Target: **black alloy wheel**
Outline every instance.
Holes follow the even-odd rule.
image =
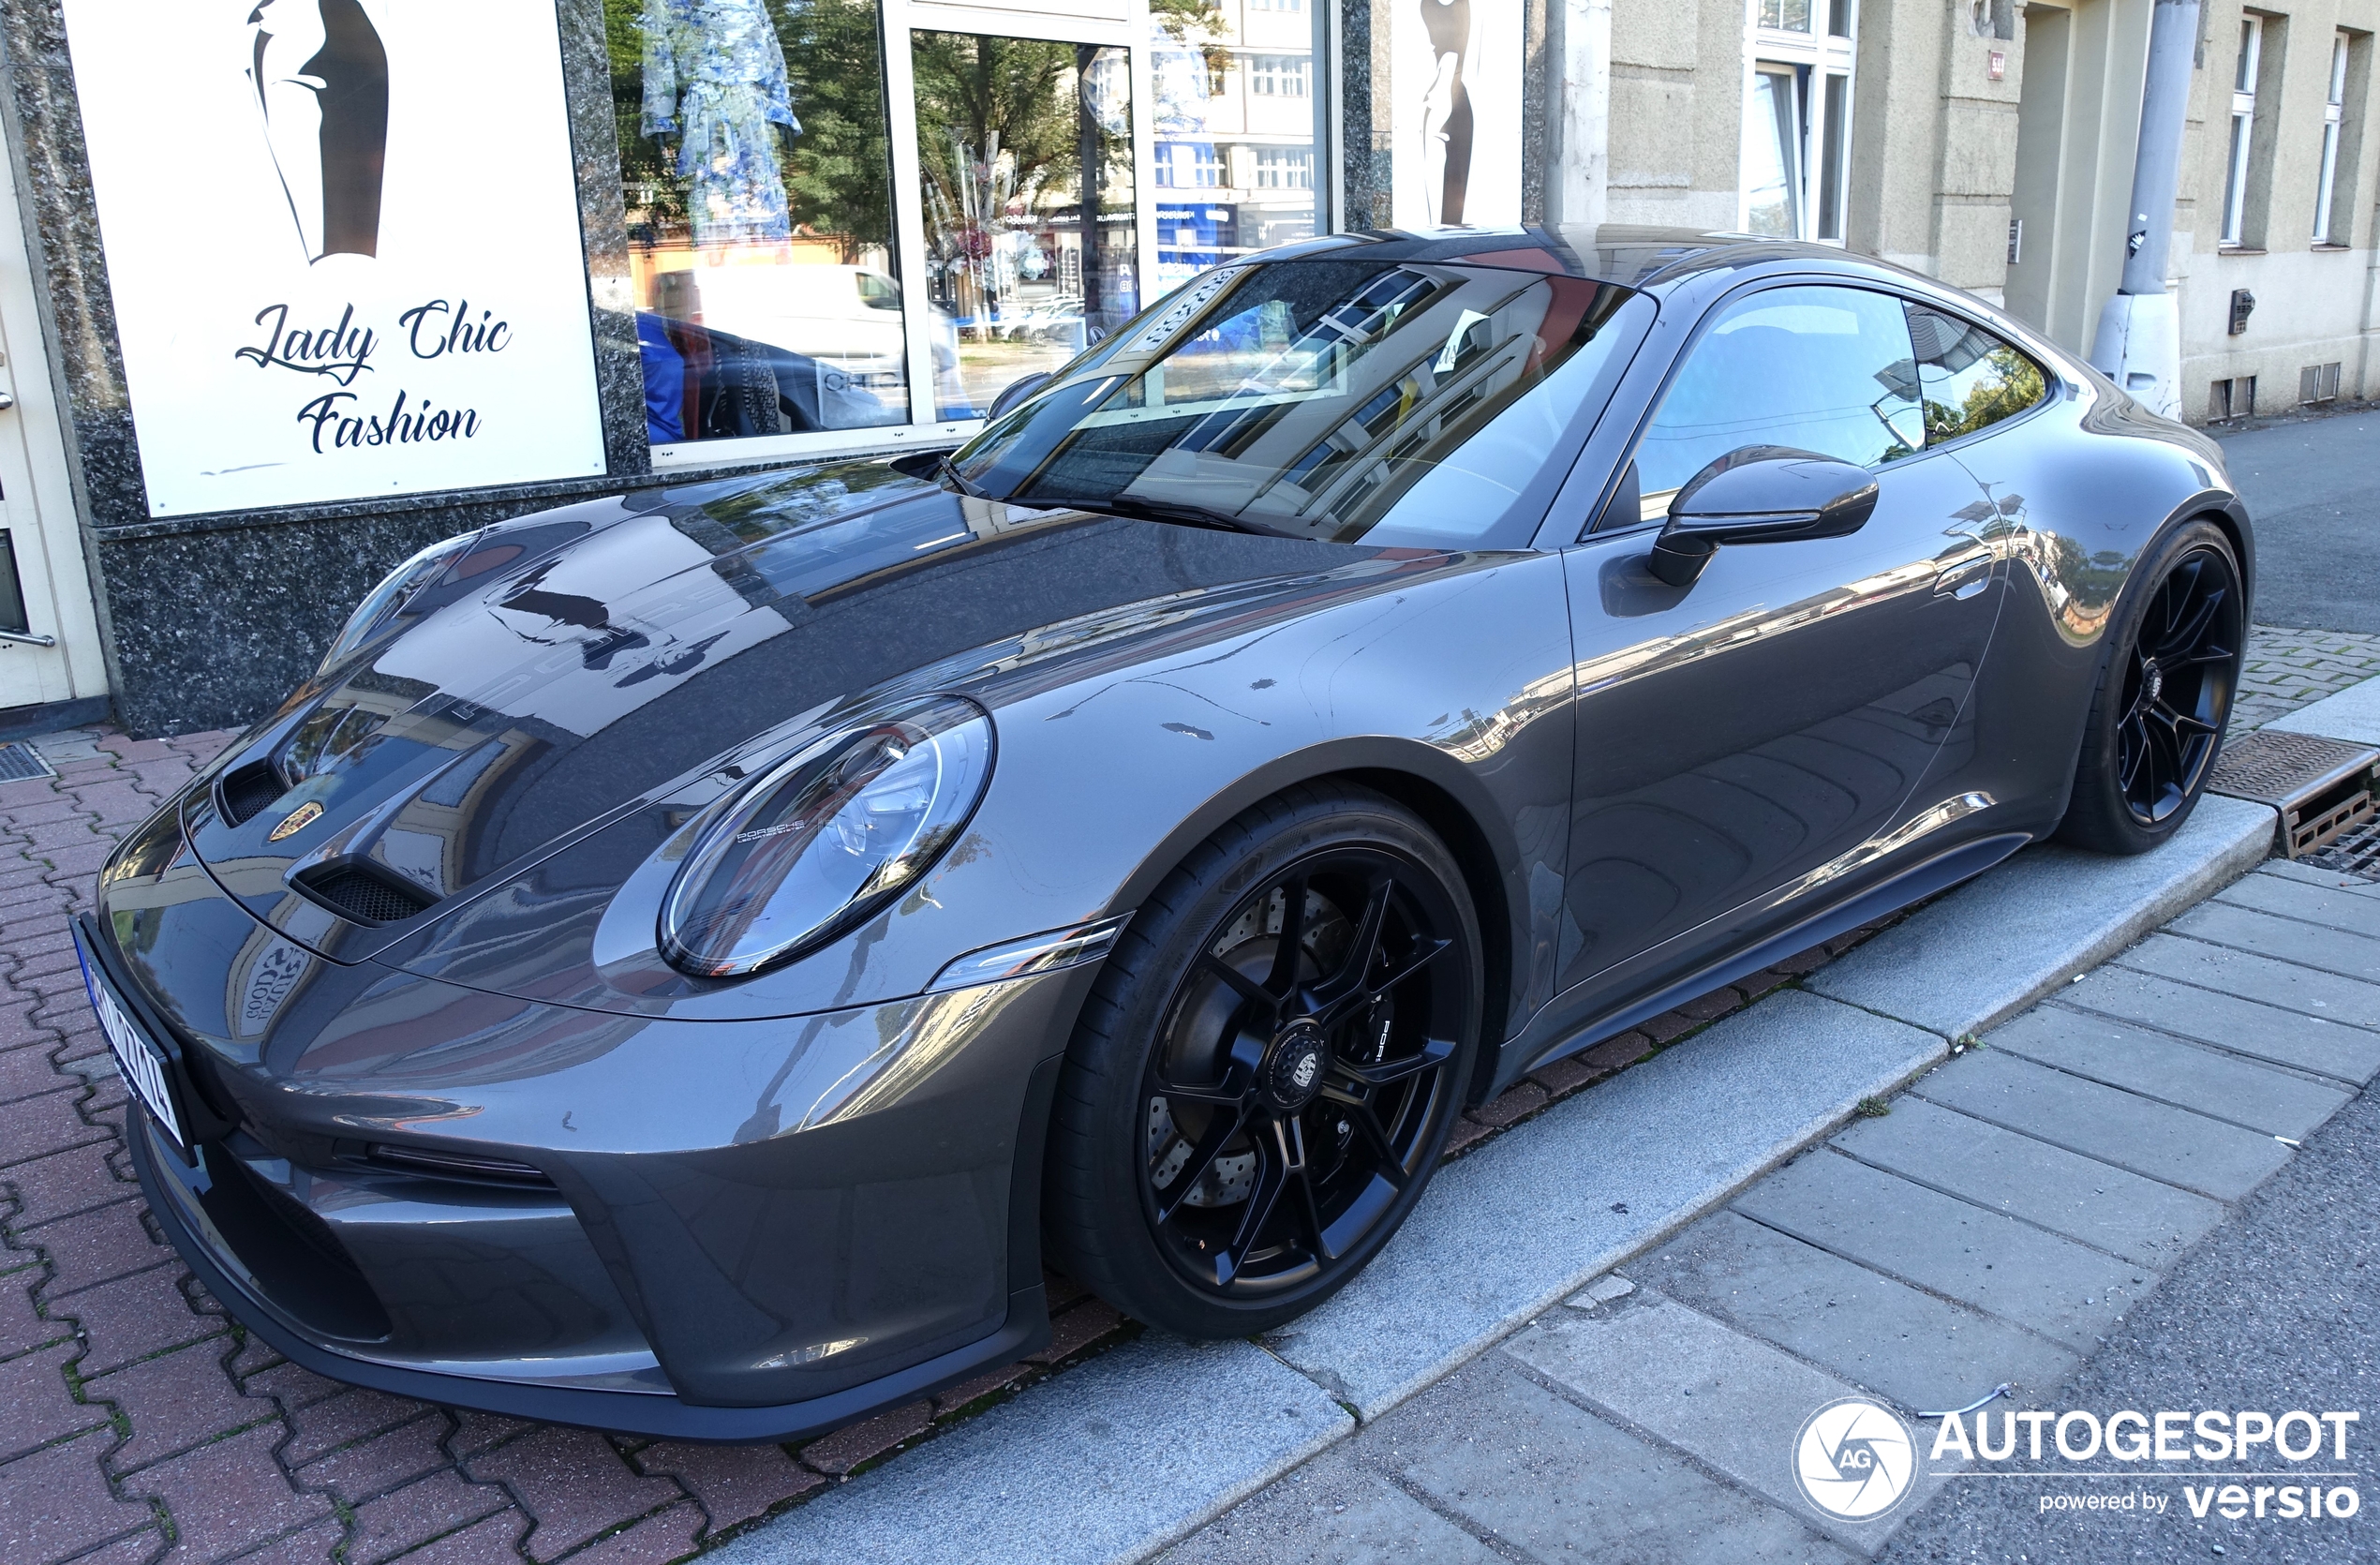
[[[1313,787],[1257,807],[1204,845],[1153,894],[1102,975],[1073,1044],[1052,1125],[1049,1231],[1058,1264],[1129,1315],[1186,1336],[1217,1337],[1267,1330],[1325,1299],[1364,1265],[1407,1215],[1435,1167],[1472,1071],[1482,979],[1477,925],[1457,866],[1420,822],[1386,799],[1358,789]]]
[[[1169,1259],[1198,1287],[1245,1298],[1311,1280],[1350,1255],[1421,1171],[1459,1037],[1462,984],[1437,981],[1434,969],[1452,949],[1450,911],[1403,858],[1378,849],[1353,846],[1302,859],[1242,900],[1183,980],[1143,1081],[1149,1122],[1141,1199]]]
[[[2235,687],[2241,642],[2239,584],[2227,552],[2203,546],[2183,556],[2157,586],[2126,661],[2118,738],[2118,782],[2135,822],[2152,829],[2194,797],[2211,766]]]
[[[2092,706],[2078,763],[2075,793],[2060,835],[2068,842],[2103,852],[2129,854],[2149,850],[2178,831],[2194,808],[2214,768],[2239,682],[2248,622],[2240,571],[2228,538],[2210,521],[2187,523],[2160,541],[2135,569],[2135,586],[2110,632],[2114,646]]]

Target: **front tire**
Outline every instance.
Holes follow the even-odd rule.
[[[1278,1326],[1327,1299],[1366,1264],[1409,1214],[1437,1162],[1474,1067],[1484,977],[1477,919],[1458,865],[1420,819],[1384,797],[1347,784],[1298,786],[1242,814],[1193,852],[1143,903],[1103,970],[1072,1038],[1053,1115],[1046,1227],[1055,1260],[1076,1280],[1140,1321],[1195,1339],[1243,1336]]]
[[[2146,589],[2129,593],[2111,630],[2112,644],[2087,723],[2072,801],[2058,836],[2066,842],[2103,853],[2130,856],[2150,850],[2177,834],[2194,808],[2215,766],[2239,678],[2246,633],[2244,592],[2236,554],[2222,529],[2201,518],[2176,529],[2157,544],[2136,572]]]

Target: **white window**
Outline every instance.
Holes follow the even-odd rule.
[[[2248,177],[2262,41],[2262,18],[2252,15],[2242,18],[2231,104],[2227,171],[2223,210],[2221,243],[2235,246],[2242,244],[2245,189]]]
[[[1313,187],[1314,155],[1310,149],[1270,147],[1258,147],[1256,156],[1256,184],[1258,188],[1309,189]]]
[[[1306,9],[1305,0],[1248,0],[1248,8],[1252,10],[1303,14]]]
[[[1758,0],[1748,43],[1753,64],[1747,88],[1742,160],[1742,227],[1748,231],[1837,243],[1845,240],[1855,0]]]
[[[1249,59],[1250,90],[1254,95],[1303,97],[1310,95],[1311,56],[1259,54]]]
[[[2332,214],[2343,119],[2350,41],[2344,33],[2335,35],[2326,103],[2316,204],[2313,236],[2316,244],[2333,243]]]
[[[1197,143],[1186,148],[1191,159],[1190,176],[1184,183],[1198,187],[1212,187],[1221,184],[1221,159],[1217,150],[1212,143]]]

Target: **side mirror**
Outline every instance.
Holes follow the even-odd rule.
[[[1773,446],[1748,446],[1716,459],[1677,492],[1647,563],[1653,576],[1674,587],[1692,585],[1720,544],[1773,543],[1842,536],[1856,531],[1871,514],[1879,496],[1875,477],[1860,467],[1807,451]]]
[[[986,415],[988,420],[996,420],[1024,402],[1052,379],[1049,372],[1034,372],[1009,383],[995,398]]]

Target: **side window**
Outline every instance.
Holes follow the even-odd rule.
[[[1730,304],[1692,349],[1637,450],[1636,470],[1642,514],[1647,520],[1663,514],[1673,495],[1713,460],[1749,444],[1807,450],[1868,468],[1910,455],[1925,442],[1909,320],[1900,300],[1849,287],[1802,286],[1763,291]]]
[[[1907,311],[1924,399],[1927,439],[1937,443],[1977,431],[2035,405],[2046,394],[2046,375],[2037,364],[1993,335],[1953,316],[1912,304]]]

